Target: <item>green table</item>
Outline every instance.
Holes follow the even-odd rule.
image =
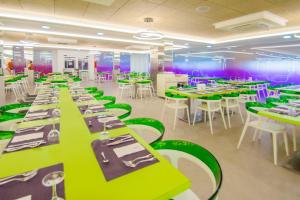
[[[217,81],[217,83],[222,84],[229,84],[233,85],[246,86],[254,85],[263,84],[270,83],[266,81],[246,81],[230,80],[219,80],[221,81]]]
[[[109,131],[111,136],[116,136],[129,133],[133,136],[151,152],[160,162],[107,182],[104,177],[91,147],[91,142],[96,139],[99,139],[99,134],[90,134],[89,130],[84,121],[84,119],[77,106],[73,101],[70,92],[65,88],[60,88],[60,101],[59,106],[61,110],[61,116],[60,121],[61,127],[60,132],[60,143],[52,145],[5,154],[0,157],[0,178],[59,163],[64,163],[65,181],[65,189],[66,199],[76,200],[91,199],[117,200],[124,199],[136,199],[140,200],[161,199],[163,200],[168,199],[184,191],[190,187],[190,181],[179,171],[175,168],[163,157],[154,150],[140,137],[128,127],[121,128]]]
[[[292,85],[294,86],[283,87],[276,89],[279,90],[281,94],[285,94],[289,95],[300,96],[300,85]]]
[[[222,87],[216,88],[216,92],[215,90],[214,92],[212,87],[206,87],[206,90],[213,90],[212,91],[211,93],[201,94],[197,94],[196,92],[198,91],[197,88],[193,87],[191,88],[185,88],[181,90],[177,89],[167,89],[166,92],[170,92],[172,93],[181,95],[186,96],[190,98],[195,99],[201,97],[217,95],[227,94],[230,93],[241,92],[249,90],[248,88],[244,88],[228,89]],[[204,93],[205,91],[205,90],[203,91]]]

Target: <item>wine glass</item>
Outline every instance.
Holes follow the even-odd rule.
[[[62,171],[55,171],[46,175],[42,180],[42,184],[47,187],[52,187],[52,195],[51,200],[65,200],[57,195],[57,190],[56,185],[60,183],[64,180],[64,172]]]
[[[101,136],[103,140],[108,140],[109,138],[109,133],[106,128],[107,128],[106,125],[107,127],[107,122],[111,121],[110,120],[109,118],[101,118],[101,122],[103,123],[103,128],[104,128],[102,132],[100,132],[100,136]]]

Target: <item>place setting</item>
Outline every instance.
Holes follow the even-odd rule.
[[[34,148],[39,147],[46,146],[59,143],[60,128],[60,124],[56,123],[57,124],[43,125],[25,128],[20,128],[15,131],[15,135],[14,136],[9,142],[4,150],[4,154],[5,153],[13,152],[21,150]]]
[[[64,168],[62,163],[29,171],[24,172],[16,175],[0,178],[0,198],[4,200],[65,200],[64,181]]]
[[[96,140],[92,142],[92,147],[95,155],[104,175],[106,180],[109,181],[124,175],[154,164],[160,161],[153,155],[141,144],[132,136],[130,134],[126,134],[117,137],[100,140]],[[105,135],[105,133],[101,133],[101,135]]]
[[[290,107],[283,105],[279,106],[273,108],[271,108],[267,111],[275,113],[289,116],[296,117],[300,115],[300,110],[298,110],[294,107]]]
[[[94,113],[105,112],[106,110],[104,106],[103,105],[95,104],[91,104],[89,105],[85,105],[79,106],[79,109],[82,114],[90,114]]]
[[[125,127],[125,124],[120,120],[116,117],[112,115],[108,114],[102,114],[100,115],[94,116],[85,118],[85,121],[91,133],[94,133],[109,130]]]
[[[23,120],[24,122],[27,121],[43,120],[44,119],[55,118],[60,117],[60,110],[57,108],[53,109],[46,109],[31,111],[28,112]]]

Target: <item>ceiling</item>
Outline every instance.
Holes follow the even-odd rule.
[[[174,49],[187,53],[195,52],[220,51],[236,51],[259,51],[271,52],[268,48],[254,49],[258,47],[285,45],[291,43],[300,42],[297,38],[283,39],[282,35],[300,32],[300,0],[0,0],[0,21],[1,39],[8,43],[17,42],[24,39],[37,41],[42,44],[49,44],[48,37],[70,38],[77,40],[76,44],[68,44],[77,48],[81,46],[90,48],[142,50],[164,46],[166,42],[172,42]],[[284,27],[268,30],[258,30],[246,32],[231,32],[214,29],[213,23],[265,10],[267,10],[288,20],[288,24]],[[166,38],[156,41],[143,41],[132,38],[133,34],[143,29],[148,28],[142,20],[146,17],[151,17],[155,20],[150,28],[164,34]],[[272,48],[273,53],[287,54],[296,57],[300,55],[299,51],[296,47]],[[197,12],[198,7],[205,8],[203,12]],[[43,24],[49,26],[49,30],[42,29]],[[100,31],[104,35],[97,35]]]

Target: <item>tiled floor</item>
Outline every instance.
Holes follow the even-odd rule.
[[[176,129],[172,130],[173,119],[174,115],[172,111],[168,111],[163,122],[166,128],[165,139],[170,139],[187,140],[199,144],[213,153],[219,161],[223,171],[223,182],[220,193],[219,199],[226,200],[254,200],[252,199],[263,200],[269,199],[276,200],[287,200],[300,199],[300,192],[299,188],[300,182],[300,174],[288,170],[279,166],[274,166],[271,138],[268,134],[263,135],[261,141],[251,142],[253,132],[249,131],[242,144],[239,151],[236,147],[243,125],[238,115],[235,115],[232,119],[232,129],[225,130],[219,115],[217,115],[213,123],[214,129],[214,135],[212,136],[209,131],[209,126],[203,123],[199,123],[194,126],[188,126],[188,124],[179,120]],[[155,97],[143,100],[126,98],[121,99],[118,94],[117,85],[111,82],[103,84],[99,84],[94,82],[87,82],[83,85],[95,85],[104,90],[105,95],[112,95],[117,96],[117,103],[128,103],[132,105],[133,109],[131,117],[150,117],[160,119],[163,103],[163,99]],[[183,164],[180,165],[180,169],[192,180],[192,187],[202,199],[206,199],[210,189],[208,178],[195,166],[185,160]],[[278,154],[279,164],[288,158],[285,156],[284,147],[281,139],[279,139],[279,152]],[[289,139],[290,151],[292,151],[291,136]],[[298,144],[300,140],[298,136]]]

